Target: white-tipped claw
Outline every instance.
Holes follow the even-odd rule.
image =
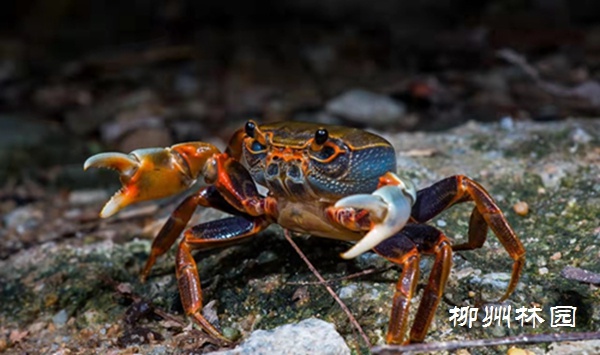
[[[140,168],[141,164],[135,155],[115,152],[105,153],[97,154],[87,159],[84,164],[84,171],[91,167],[98,168],[106,168],[115,170],[119,172],[122,182],[128,181],[136,172]],[[115,193],[102,209],[99,217],[106,218],[111,216],[130,203],[124,194],[124,188]]]
[[[107,168],[116,170],[123,174],[127,175],[131,175],[131,172],[138,168],[140,166],[140,162],[133,155],[129,155],[121,153],[113,152],[108,153],[103,153],[92,156],[85,161],[83,169],[86,170],[91,167],[100,168]]]
[[[342,208],[346,207],[353,208],[364,209],[369,211],[371,215],[378,219],[383,219],[387,212],[388,208],[388,204],[380,197],[375,195],[369,194],[357,194],[348,196],[337,201],[334,207],[338,208]]]
[[[349,259],[356,257],[373,248],[402,229],[409,220],[413,203],[412,194],[401,187],[394,185],[388,185],[380,188],[371,195],[356,195],[347,197],[340,200],[335,204],[335,207],[350,207],[366,209],[375,214],[375,216],[381,216],[382,222],[377,224],[360,240],[350,249],[346,252],[341,254],[342,258]]]
[[[107,218],[113,215],[123,208],[124,205],[126,204],[124,196],[121,191],[116,192],[104,206],[99,214],[101,218]]]

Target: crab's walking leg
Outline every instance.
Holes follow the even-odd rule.
[[[167,252],[185,228],[194,212],[198,206],[208,207],[212,207],[231,214],[242,214],[227,203],[214,186],[206,186],[196,193],[184,199],[172,213],[153,241],[151,251],[145,266],[141,274],[141,280],[144,281],[149,274],[151,269],[157,258]]]
[[[414,294],[419,277],[419,264],[420,256],[416,245],[411,240],[407,228],[386,240],[373,249],[374,251],[390,261],[402,267],[402,272],[396,285],[389,324],[386,342],[389,344],[398,344],[402,343],[406,329],[408,319],[410,302]]]
[[[433,317],[441,299],[444,288],[451,268],[452,252],[450,243],[445,235],[433,227],[425,225],[407,225],[400,233],[376,246],[373,250],[392,262],[402,265],[402,273],[397,284],[393,302],[387,337],[387,344],[400,344],[403,340],[407,323],[409,304],[414,292],[418,277],[418,263],[420,254],[429,254],[434,255],[435,259],[429,278],[429,282],[425,289],[410,332],[410,342],[422,342],[432,321]]]
[[[269,225],[265,218],[251,218],[239,216],[208,222],[193,227],[184,232],[184,239],[180,242],[176,258],[176,273],[180,295],[183,307],[187,315],[192,317],[196,323],[210,335],[216,338],[227,341],[215,327],[202,316],[201,311],[203,306],[201,285],[196,263],[191,253],[191,249],[206,249],[225,246],[239,241],[247,237],[254,235]]]
[[[207,160],[205,171],[207,180],[214,184],[202,189],[197,193],[185,199],[171,215],[153,242],[151,254],[141,274],[142,281],[147,277],[157,257],[165,253],[179,236],[189,221],[197,206],[212,207],[229,213],[248,217],[264,215],[271,216],[276,213],[275,202],[271,197],[261,197],[248,171],[237,161],[231,158],[226,154],[216,154]]]
[[[433,227],[425,225],[417,225],[409,227],[409,232],[415,234],[411,239],[419,245],[419,251],[424,254],[434,254],[435,260],[430,273],[429,279],[416,314],[414,322],[410,332],[410,342],[422,342],[432,321],[441,299],[451,269],[452,259],[452,249],[451,244],[447,237],[440,231]]]
[[[429,187],[417,192],[417,199],[412,209],[411,217],[416,221],[422,223],[429,220],[454,204],[473,200],[475,206],[470,219],[468,242],[455,246],[453,250],[467,250],[481,247],[486,239],[487,227],[491,228],[511,257],[514,261],[510,283],[505,293],[499,301],[507,299],[516,287],[525,262],[525,250],[521,242],[492,198],[484,188],[476,182],[466,176],[456,175],[445,179]]]

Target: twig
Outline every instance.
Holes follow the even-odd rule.
[[[490,339],[464,340],[458,341],[412,344],[401,346],[388,345],[371,348],[372,354],[385,355],[389,354],[442,351],[450,351],[465,348],[511,345],[520,344],[545,343],[553,342],[576,341],[600,339],[600,332],[571,332],[567,333],[539,334],[522,335]]]
[[[589,80],[571,88],[566,86],[550,82],[543,80],[539,72],[535,67],[528,63],[525,57],[510,49],[503,49],[496,52],[497,56],[518,67],[526,73],[534,82],[538,86],[543,90],[552,95],[561,98],[568,99],[583,100],[583,107],[590,109],[597,109],[600,105],[600,85],[597,81]]]
[[[562,276],[568,279],[586,283],[596,284],[596,285],[600,284],[600,274],[576,267],[566,266],[561,272],[561,276]]]
[[[132,291],[129,286],[125,287],[120,287],[121,284],[111,278],[107,276],[102,276],[103,281],[112,286],[115,291],[121,295],[126,297],[130,299],[134,302],[145,302],[151,306],[153,313],[157,315],[166,320],[174,322],[183,328],[187,324],[179,318],[155,306],[152,302],[137,294]]]
[[[341,277],[326,280],[323,282],[327,284],[340,281],[348,280],[371,274],[384,272],[391,269],[395,267],[395,265],[390,265],[384,268],[374,268],[365,270],[352,274]],[[286,284],[291,285],[318,285],[324,283],[320,281],[301,281],[299,282],[286,282]]]
[[[284,235],[286,239],[306,264],[308,267],[324,286],[330,294],[340,306],[347,315],[350,321],[357,330],[365,342],[368,347],[371,347],[370,341],[348,308],[327,283],[327,282],[307,258],[301,250],[297,245],[292,239],[287,229],[284,230]]]
[[[534,67],[528,63],[527,59],[522,55],[511,49],[501,49],[496,52],[497,56],[518,67],[525,73],[533,80],[539,83],[541,80],[538,70]]]

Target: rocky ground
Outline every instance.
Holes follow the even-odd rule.
[[[201,353],[221,349],[192,327],[183,315],[174,275],[174,249],[159,260],[146,284],[137,278],[147,256],[151,240],[178,199],[135,206],[105,221],[96,218],[102,204],[116,188],[117,175],[104,172],[81,172],[82,156],[102,149],[79,141],[65,146],[63,133],[53,131],[51,126],[5,117],[0,122],[10,122],[11,131],[0,139],[8,173],[18,170],[44,171],[35,181],[8,179],[1,193],[0,269],[0,351],[9,354],[36,353],[80,354],[94,353],[127,354]],[[543,123],[506,118],[497,123],[469,122],[447,131],[402,133],[379,132],[397,148],[399,171],[421,188],[452,174],[466,174],[483,184],[499,204],[527,250],[527,263],[517,290],[503,305],[515,309],[541,307],[542,324],[512,322],[508,328],[505,324],[485,327],[483,305],[472,328],[453,326],[448,313],[453,307],[479,306],[478,299],[494,300],[506,289],[512,262],[495,236],[491,234],[481,250],[455,253],[449,282],[426,341],[477,339],[514,335],[598,330],[600,326],[599,256],[600,251],[600,120],[578,119]],[[251,339],[260,330],[301,322],[289,336],[277,335],[273,337],[293,341],[282,346],[301,347],[303,337],[310,344],[323,341],[333,353],[366,352],[367,348],[343,312],[283,237],[281,228],[273,227],[243,245],[197,254],[208,317],[219,324],[225,335],[240,340]],[[384,343],[392,296],[399,270],[371,252],[348,262],[337,257],[349,245],[324,239],[301,237],[296,242],[323,275],[357,319],[373,345]],[[452,208],[431,222],[456,242],[465,241],[471,205]],[[576,328],[551,328],[549,311],[552,306],[577,306]],[[565,344],[519,345],[540,355]],[[194,217],[195,222],[222,217],[212,210],[199,210]],[[14,147],[20,135],[40,140],[23,149]],[[505,353],[507,346],[483,350],[471,349],[470,353]],[[422,279],[428,275],[432,261],[424,257]],[[377,272],[353,278],[347,275],[374,268]],[[591,272],[587,278],[577,282],[582,269]],[[52,188],[41,187],[44,179],[54,182]],[[320,340],[309,337],[321,326]],[[576,351],[593,343],[574,343]],[[303,319],[321,318],[332,325]],[[577,267],[569,272],[560,274],[567,267]],[[61,168],[52,168],[60,160]]]

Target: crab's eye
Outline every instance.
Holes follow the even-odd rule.
[[[253,121],[247,121],[245,127],[245,134],[253,138],[255,137],[255,133],[256,125]]]
[[[255,152],[263,151],[267,148],[257,140],[254,140],[251,145],[250,149]]]
[[[327,141],[328,137],[328,131],[322,127],[315,132],[314,142],[319,145],[322,145]]]

